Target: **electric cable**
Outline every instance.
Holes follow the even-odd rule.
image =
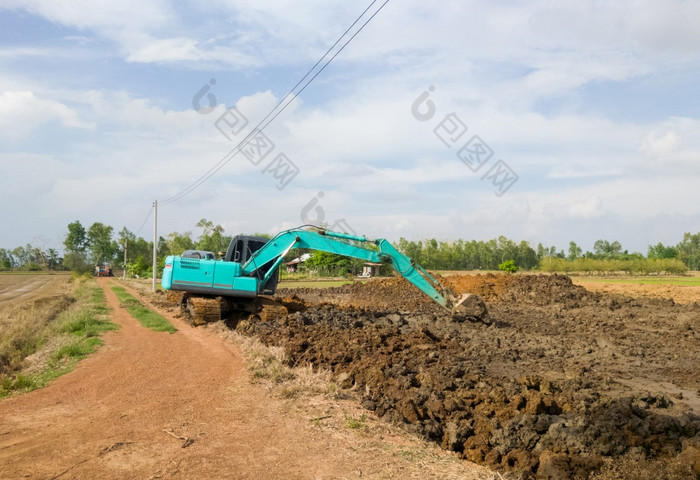
[[[144,227],[146,223],[148,220],[149,219],[154,207],[152,206],[151,206],[140,228],[136,231],[134,235],[137,236],[139,236],[138,235]]]
[[[315,74],[296,93],[295,91],[302,83],[330,53],[371,8],[378,0],[373,0],[370,4],[345,31],[316,63],[297,83],[244,138],[229,152],[225,156],[198,179],[179,193],[161,202],[160,205],[167,205],[181,199],[202,184],[222,168],[233,158],[256,136],[264,131],[266,127],[280,115],[308,86],[344,49],[386,5],[389,0],[385,0],[380,6],[341,46]]]

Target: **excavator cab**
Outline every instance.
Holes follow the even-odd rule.
[[[232,239],[224,256],[224,261],[245,264],[255,252],[262,248],[269,240],[268,238],[246,235],[237,235]],[[260,293],[266,295],[272,295],[275,293],[279,277],[279,273],[277,270],[262,287]],[[273,265],[270,263],[256,271],[260,279],[264,277]]]

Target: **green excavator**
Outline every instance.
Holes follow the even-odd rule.
[[[384,239],[370,240],[363,236],[356,236],[315,227],[301,227],[281,232],[271,239],[241,235],[234,237],[222,259],[216,259],[213,252],[190,250],[179,256],[166,256],[162,280],[163,289],[173,292],[181,292],[178,299],[196,324],[217,321],[228,311],[239,311],[254,312],[261,307],[261,296],[274,295],[277,285],[279,267],[291,249],[306,249],[332,253],[376,263],[385,263],[391,265],[395,271],[449,312],[457,321],[466,319],[488,323],[489,319],[487,310],[480,296],[468,293],[458,296],[440,284],[438,280],[415,262],[395,249],[391,243]]]

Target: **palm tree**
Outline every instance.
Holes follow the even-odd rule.
[[[48,266],[50,270],[54,270],[57,267],[58,263],[58,253],[55,249],[51,248],[48,251]]]

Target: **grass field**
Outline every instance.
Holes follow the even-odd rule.
[[[690,286],[700,286],[700,271],[690,271],[685,275],[680,276],[662,275],[630,275],[624,272],[614,275],[588,275],[582,272],[559,273],[570,276],[574,281],[593,282],[616,284],[648,284]],[[470,271],[438,271],[434,273],[444,276],[457,275],[482,275],[491,273],[496,275],[503,274],[503,272],[497,271],[485,271],[474,270]],[[534,271],[520,271],[516,275],[535,275],[542,274],[549,275],[550,273]]]
[[[617,284],[636,284],[667,285],[690,286],[700,286],[700,277],[696,276],[692,277],[682,276],[684,277],[658,277],[638,276],[620,278],[616,277],[581,276],[576,276],[576,280],[594,282]]]

